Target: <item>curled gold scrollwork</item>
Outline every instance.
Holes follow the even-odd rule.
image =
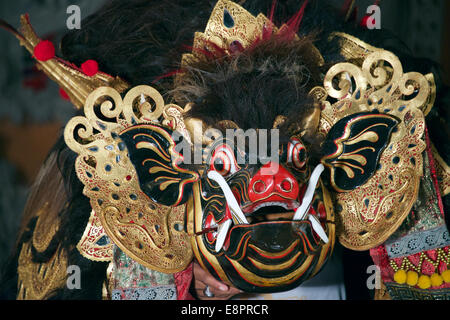
[[[84,185],[84,193],[90,200],[91,207],[98,217],[92,216],[85,233],[79,244],[79,249],[90,258],[104,261],[110,258],[110,246],[105,246],[101,257],[92,253],[92,248],[98,249],[95,241],[101,234],[94,229],[102,227],[111,241],[132,258],[149,268],[163,272],[177,272],[184,269],[192,258],[192,250],[185,245],[189,240],[187,234],[173,225],[183,225],[184,206],[174,208],[162,206],[152,201],[142,192],[136,171],[128,155],[128,151],[120,136],[127,128],[137,125],[155,122],[173,129],[185,128],[180,107],[173,105],[165,105],[162,95],[154,88],[142,85],[130,89],[123,99],[117,91],[108,87],[98,88],[88,96],[84,109],[85,115],[72,118],[67,125],[64,133],[66,144],[79,155],[74,163],[77,176]],[[176,127],[168,126],[172,119]]]
[[[362,65],[362,69],[364,76],[373,87],[380,87],[385,86],[389,82],[394,83],[398,81],[403,74],[403,70],[402,66],[400,62],[396,56],[390,52],[386,51],[376,51],[368,56],[364,61]],[[385,62],[389,63],[390,67],[385,64]],[[390,75],[390,81],[388,78]]]
[[[434,100],[435,90],[432,75],[425,75],[415,72],[403,73],[403,68],[399,59],[391,52],[371,47],[364,55],[364,59],[354,59],[355,63],[339,63],[330,68],[324,79],[325,94],[316,89],[315,91],[320,93],[322,108],[319,131],[324,135],[342,118],[360,112],[378,112],[395,116],[400,121],[387,146],[381,155],[378,170],[365,184],[349,192],[336,192],[336,201],[340,209],[338,230],[341,244],[353,250],[367,250],[384,242],[398,227],[407,215],[416,199],[418,188],[423,171],[423,161],[422,154],[426,146],[424,141],[425,123],[424,113],[429,111]]]
[[[429,108],[430,101],[435,101],[432,98],[434,91],[432,75],[425,76],[416,72],[403,73],[403,68],[400,61],[393,53],[383,50],[378,50],[368,55],[360,67],[351,63],[340,63],[331,67],[325,76],[324,81],[324,87],[327,92],[328,96],[343,101],[347,100],[352,103],[353,108],[348,110],[347,115],[357,112],[373,110],[375,108],[380,110],[384,110],[388,104],[403,105],[413,108],[417,108],[423,111]],[[345,77],[338,78],[343,75]]]
[[[83,147],[93,147],[89,144],[94,140],[95,131],[105,137],[110,137],[112,132],[119,132],[129,126],[159,119],[163,112],[164,106],[164,100],[160,93],[155,89],[151,87],[142,85],[133,88],[128,91],[123,100],[119,92],[112,88],[108,87],[101,87],[93,91],[86,100],[84,111],[85,116],[78,116],[71,119],[66,126],[65,133],[65,139],[70,148],[79,153]],[[137,99],[144,99],[145,102],[140,103],[136,106],[140,115],[138,116],[134,109],[134,104]],[[151,104],[146,101],[147,96],[154,101],[155,107],[151,109]]]
[[[163,98],[159,92],[155,89],[148,86],[142,85],[133,88],[128,92],[124,99],[123,103],[124,107],[123,113],[125,118],[128,123],[149,121],[156,120],[162,115],[165,104]],[[151,105],[146,102],[139,104],[139,111],[141,115],[139,118],[133,110],[134,101],[138,98],[143,98],[148,97],[154,101],[155,105],[154,111],[152,110]]]
[[[326,75],[324,79],[324,87],[330,97],[337,99],[341,99],[348,96],[352,96],[352,88],[348,80],[344,80],[339,82],[339,89],[336,89],[333,84],[335,78],[343,73],[345,73],[355,80],[357,86],[363,94],[367,87],[367,80],[364,76],[359,67],[349,63],[340,63],[342,64],[337,64],[330,68]]]
[[[431,87],[425,76],[419,73],[414,72],[410,72],[403,77],[399,80],[399,89],[403,96],[410,96],[417,92],[417,96],[412,99],[408,100],[402,99],[398,100],[402,103],[407,104],[411,107],[420,109],[423,113],[428,98],[431,93]]]
[[[103,133],[107,133],[116,129],[118,125],[116,120],[123,111],[123,105],[121,96],[116,90],[112,90],[108,87],[100,87],[88,96],[84,108],[84,114],[94,128]],[[100,99],[100,107],[99,109],[101,117],[97,115],[96,108]],[[111,121],[107,121],[104,119],[112,119]]]
[[[93,137],[94,131],[92,126],[86,117],[78,116],[71,119],[67,124],[64,131],[64,135],[66,144],[74,151],[79,154],[83,152],[85,148],[93,141]]]

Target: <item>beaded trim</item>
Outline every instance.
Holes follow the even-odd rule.
[[[437,248],[441,248],[450,245],[450,234],[445,225],[444,225],[437,228],[425,231],[415,233],[404,237],[399,240],[391,241],[387,241],[385,245],[387,253],[390,258],[395,258],[402,257],[415,254],[424,251],[432,250]]]
[[[174,286],[156,286],[158,287],[144,288],[120,289],[113,290],[112,295],[112,300],[177,300],[176,287]]]
[[[407,257],[403,258],[400,267],[394,260],[390,260],[390,265],[395,272],[401,269],[406,271],[409,270],[413,270],[420,274],[422,271],[422,265],[424,261],[429,262],[437,270],[439,267],[439,263],[443,262],[447,264],[447,267],[450,263],[450,250],[446,253],[442,248],[436,249],[437,255],[437,259],[434,261],[427,256],[424,252],[421,253],[418,265],[414,265]]]
[[[385,283],[386,287],[390,296],[394,300],[450,300],[450,289],[427,290],[416,288],[404,285],[400,285],[395,283]]]

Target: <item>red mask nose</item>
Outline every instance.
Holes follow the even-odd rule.
[[[263,200],[265,202],[274,201],[297,200],[299,192],[299,187],[297,181],[292,174],[281,165],[273,162],[269,162],[260,169],[250,182],[248,192],[250,201],[255,202]]]

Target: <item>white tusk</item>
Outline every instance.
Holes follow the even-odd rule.
[[[303,198],[301,206],[296,210],[293,220],[295,221],[304,220],[309,209],[311,202],[313,199],[314,193],[321,174],[324,170],[324,166],[322,164],[318,164],[312,173],[309,181],[307,189]]]
[[[218,172],[214,171],[208,171],[208,178],[217,182],[221,188],[223,192],[234,220],[235,224],[249,224],[245,216],[241,210],[239,205],[226,181]]]
[[[328,243],[329,240],[325,232],[319,221],[316,217],[312,215],[308,215],[308,218],[311,223],[314,230],[321,239],[326,243]]]
[[[232,223],[232,220],[230,219],[226,220],[226,221],[219,225],[218,230],[216,241],[215,251],[218,252],[220,251],[223,246],[230,227]]]

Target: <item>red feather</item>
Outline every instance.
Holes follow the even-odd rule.
[[[155,83],[162,79],[170,77],[182,72],[182,70],[180,69],[176,70],[175,70],[159,76],[152,81],[152,83]]]

